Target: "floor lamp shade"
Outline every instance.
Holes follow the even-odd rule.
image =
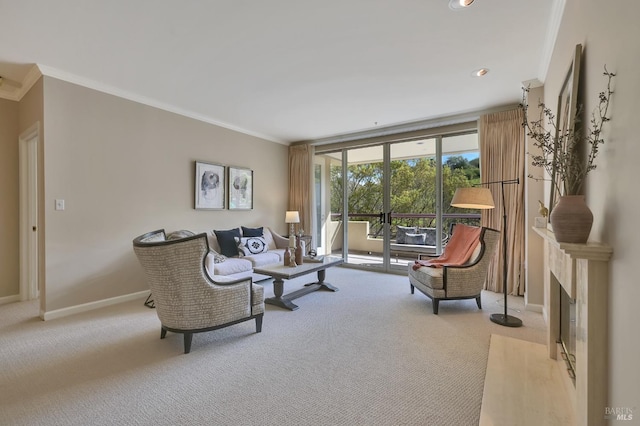
[[[478,187],[467,187],[457,189],[451,202],[451,206],[459,208],[480,209],[490,209],[495,208],[494,201],[491,192],[488,188]]]

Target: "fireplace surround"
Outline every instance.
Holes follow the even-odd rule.
[[[562,357],[566,365],[568,374],[575,387],[576,335],[577,324],[575,299],[571,298],[562,286],[559,286],[559,335],[558,344],[559,342]]]
[[[560,337],[560,288],[564,289],[570,299],[575,300],[575,382],[573,396],[575,403],[575,416],[578,425],[604,425],[608,394],[608,351],[607,332],[609,272],[609,261],[613,251],[611,247],[605,244],[589,242],[585,244],[563,243],[557,242],[552,231],[544,228],[533,228],[534,231],[544,239],[544,254],[545,258],[544,273],[544,312],[547,325],[547,346],[549,358],[558,359],[558,341]]]

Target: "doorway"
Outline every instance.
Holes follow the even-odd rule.
[[[20,301],[37,299],[39,295],[38,254],[39,234],[38,213],[38,152],[40,127],[38,122],[19,136],[19,187],[20,267]]]

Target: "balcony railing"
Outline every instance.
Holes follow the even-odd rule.
[[[435,227],[436,221],[436,213],[395,213],[391,212],[391,238],[395,240],[396,228],[399,225],[403,226],[422,227]],[[383,225],[380,213],[348,213],[348,221],[369,221],[369,238],[382,238]],[[470,225],[479,226],[480,222],[480,214],[472,213],[442,213],[443,225],[443,232],[448,233],[452,223],[462,223]],[[342,213],[331,213],[331,221],[342,221]]]

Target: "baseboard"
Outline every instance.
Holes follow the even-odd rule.
[[[16,302],[20,301],[20,295],[18,294],[19,295],[14,295],[10,296],[0,297],[0,305]]]
[[[130,301],[145,298],[150,294],[149,290],[143,291],[101,300],[51,311],[41,313],[41,317],[44,321],[65,317],[71,315],[88,311],[105,307],[116,304]]]
[[[543,311],[543,306],[544,305],[527,303],[525,307],[525,310],[533,312],[542,313]]]

